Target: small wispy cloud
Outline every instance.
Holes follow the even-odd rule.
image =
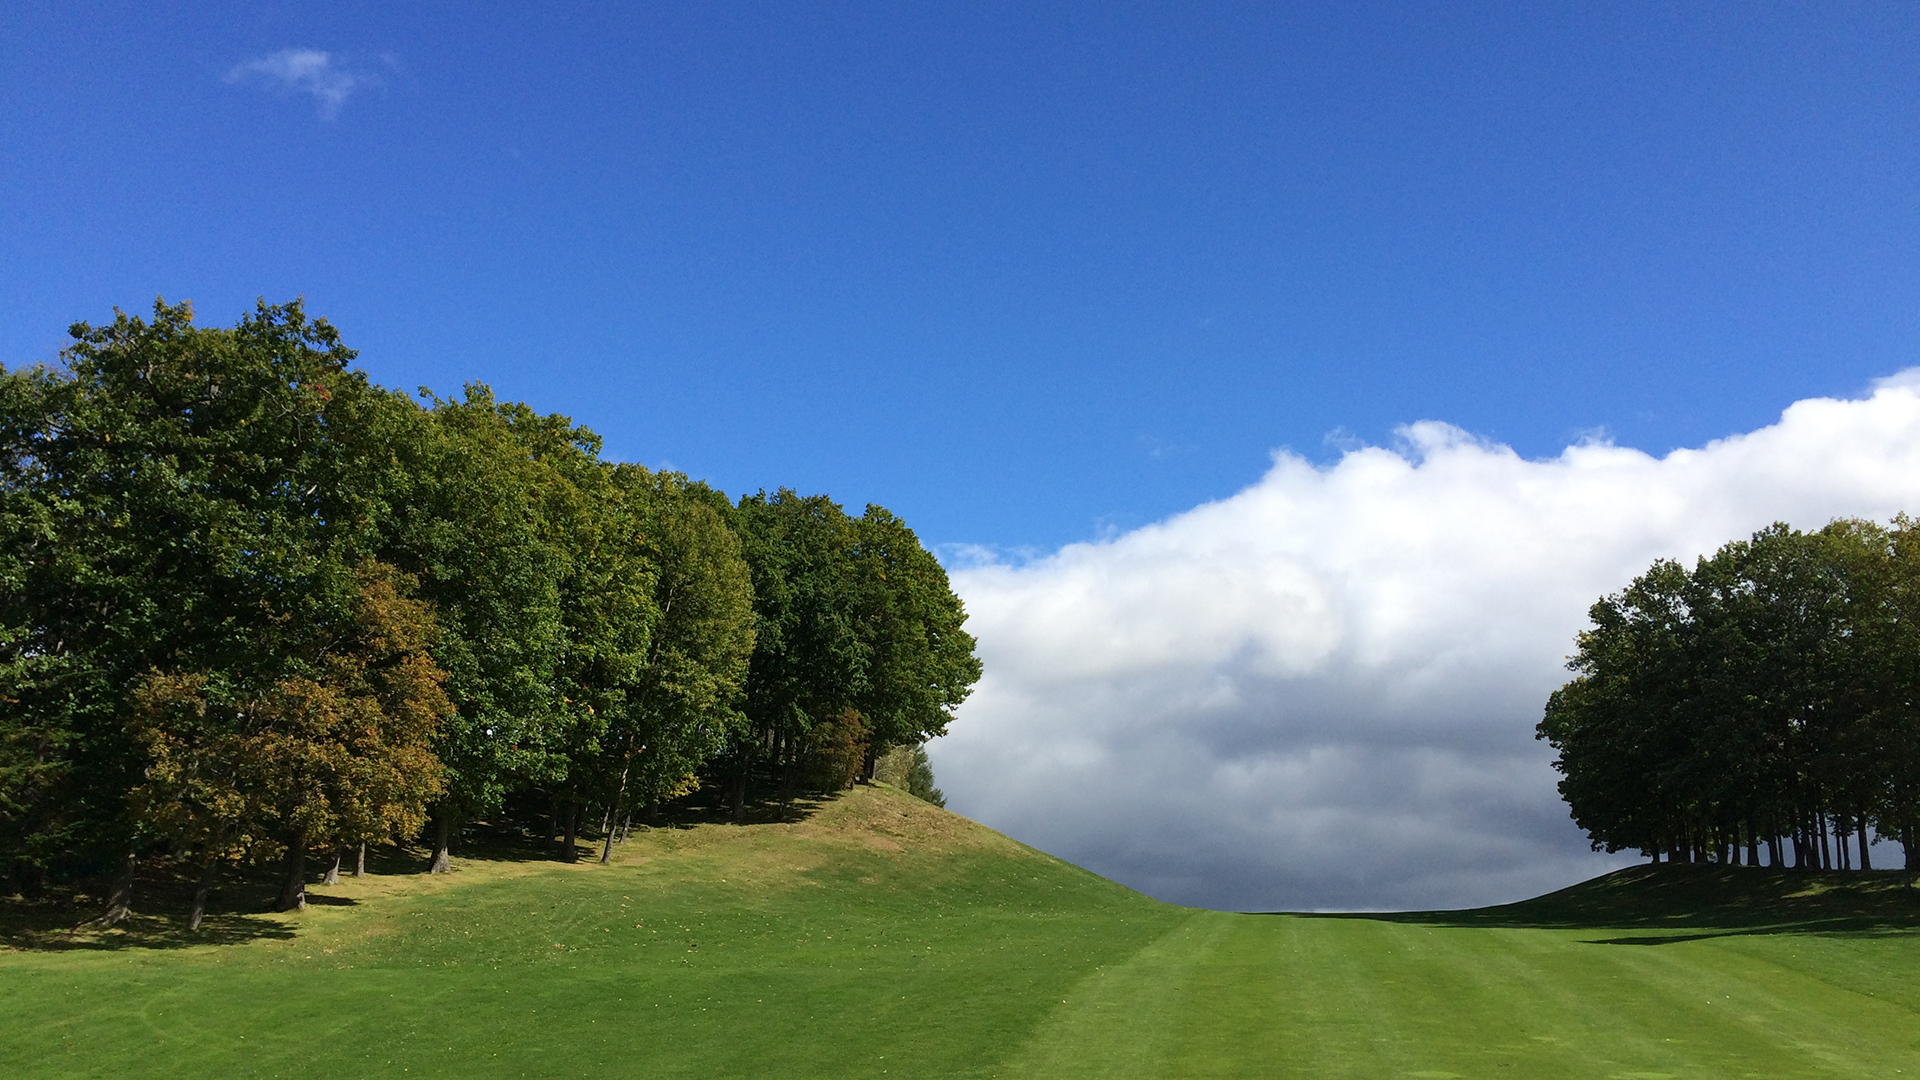
[[[382,84],[379,75],[373,71],[345,65],[333,52],[307,48],[289,48],[235,65],[226,74],[223,80],[230,84],[246,83],[264,85],[285,91],[309,94],[316,100],[321,118],[333,119],[345,101],[356,92]]]

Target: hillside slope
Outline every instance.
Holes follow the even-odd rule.
[[[300,916],[221,916],[221,944],[180,947],[160,934],[41,940],[45,947],[0,954],[0,1076],[368,1076],[1412,1076],[1901,1076],[1920,1070],[1920,940],[1913,901],[1882,878],[1854,897],[1827,878],[1730,871],[1632,871],[1526,904],[1480,911],[1374,916],[1231,915],[1165,906],[887,788],[859,788],[785,824],[676,826],[634,834],[611,865],[476,859],[450,877],[381,876],[314,893],[322,901]]]

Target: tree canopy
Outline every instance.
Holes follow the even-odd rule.
[[[445,869],[461,822],[544,801],[569,853],[576,830],[596,817],[607,840],[633,813],[705,786],[733,785],[737,805],[755,776],[794,788],[846,783],[879,753],[942,733],[980,671],[944,571],[902,521],[878,506],[853,519],[828,497],[781,490],[730,500],[699,481],[604,459],[595,433],[470,384],[458,398],[404,395],[372,384],[331,326],[294,304],[260,306],[233,328],[197,327],[189,306],[157,303],[150,320],[119,313],[108,326],[77,324],[59,365],[0,370],[0,856],[16,879],[60,865],[122,866],[154,851],[197,861],[210,876],[231,862],[285,858],[284,905],[299,904],[307,853],[415,839],[426,829],[434,869]]]
[[[1671,561],[1659,561],[1622,591],[1596,602],[1569,666],[1577,676],[1550,697],[1537,733],[1557,750],[1561,792],[1597,850],[1636,849],[1655,858],[1757,862],[1804,867],[1870,867],[1873,835],[1898,838],[1914,866],[1915,825],[1920,819],[1920,596],[1920,524],[1902,516],[1889,528],[1858,520],[1838,520],[1811,534],[1777,524],[1699,560],[1691,570]]]

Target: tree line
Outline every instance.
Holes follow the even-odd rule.
[[[1812,869],[1872,869],[1871,843],[1882,836],[1902,843],[1909,876],[1916,865],[1916,824],[1920,824],[1920,522],[1901,515],[1890,526],[1844,518],[1811,533],[1776,524],[1686,567],[1669,559],[1657,562],[1622,591],[1596,602],[1568,666],[1577,676],[1551,695],[1537,733],[1558,751],[1559,789],[1596,850],[1636,850],[1655,859]]]
[[[151,321],[117,312],[110,325],[76,324],[59,364],[0,370],[0,862],[23,888],[61,867],[113,867],[107,921],[125,916],[137,860],[151,853],[192,861],[201,879],[190,922],[197,928],[214,875],[238,863],[284,860],[282,907],[302,907],[309,858],[330,859],[424,837],[441,872],[460,826],[513,804],[543,807],[550,838],[570,860],[583,829],[598,829],[603,858],[631,818],[704,785],[723,788],[739,821],[756,784],[790,791],[846,786],[885,752],[941,735],[981,671],[945,572],[901,519],[876,505],[854,518],[829,498],[781,490],[732,500],[698,480],[604,459],[593,432],[470,384],[460,397],[409,396],[372,383],[333,327],[294,304],[264,304],[231,328],[196,327],[189,305],[155,304]]]

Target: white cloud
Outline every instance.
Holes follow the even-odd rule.
[[[380,85],[380,78],[372,72],[345,67],[333,53],[314,49],[289,48],[236,65],[227,72],[224,80],[229,83],[256,82],[282,89],[309,94],[316,100],[321,117],[332,119],[348,97],[360,90]]]
[[[1693,558],[1778,519],[1810,528],[1841,515],[1883,518],[1920,507],[1920,377],[1911,371],[1876,383],[1868,399],[1799,401],[1774,426],[1661,457],[1589,440],[1539,462],[1431,420],[1402,428],[1397,450],[1356,446],[1326,468],[1282,452],[1262,481],[1234,496],[1102,542],[1072,545],[1040,560],[961,567],[955,574],[987,672],[948,736],[930,749],[954,809],[1166,900],[1237,909],[1441,906],[1512,900],[1582,878],[1622,861],[1591,854],[1558,797],[1548,749],[1531,737],[1546,695],[1568,677],[1562,665],[1591,603],[1663,557]]]

